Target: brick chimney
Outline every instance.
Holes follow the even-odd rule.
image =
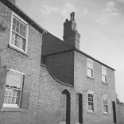
[[[70,20],[66,19],[64,23],[64,37],[63,35],[64,42],[65,42],[74,47],[75,48],[79,49],[80,45],[79,47],[80,43],[80,35],[76,28],[75,15],[75,14],[73,11],[70,15]]]

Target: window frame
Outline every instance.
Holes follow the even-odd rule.
[[[11,71],[22,75],[22,79],[23,78],[20,90],[21,92],[19,96],[19,104],[7,104],[3,102],[3,108],[20,108],[21,107],[21,103],[23,92],[24,79],[25,75],[24,73],[10,68],[6,69],[9,71],[7,72]],[[6,81],[7,81],[7,75],[6,77]],[[5,89],[6,87],[6,83],[5,84]],[[5,95],[5,91],[4,89],[4,93]],[[5,99],[5,96],[4,97]]]
[[[87,111],[93,113],[95,112],[95,100],[94,102],[95,98],[94,100],[95,95],[93,91],[88,91],[87,94]],[[88,95],[91,94],[93,95],[93,110],[89,109],[89,102],[88,97],[89,99]],[[91,101],[90,100],[90,102],[91,102]]]
[[[88,78],[92,78],[93,80],[94,76],[94,61],[92,59],[88,58],[87,59],[87,76]],[[88,74],[88,70],[90,70],[91,76],[89,75]],[[89,67],[89,63],[91,65],[92,63],[92,67]]]
[[[18,51],[22,53],[26,54],[28,49],[28,39],[29,31],[29,27],[28,23],[24,20],[18,15],[13,12],[12,11],[11,18],[11,22],[10,31],[10,35],[9,46]],[[25,50],[22,49],[13,44],[12,41],[13,27],[13,21],[14,17],[18,19],[20,21],[26,25],[26,33],[25,40],[26,40],[25,43],[26,41],[25,46]],[[20,36],[20,35],[19,34],[19,36]],[[22,35],[22,37],[23,37],[23,36]]]
[[[102,72],[101,77],[101,79],[104,84],[107,84],[107,68],[106,67],[102,65],[102,69],[101,74]],[[103,81],[103,80],[103,75],[105,79],[105,81]],[[105,70],[105,74],[104,72]]]
[[[109,109],[111,108],[109,107],[109,100],[107,95],[103,95],[103,97],[102,97],[102,110],[104,114],[109,114],[110,113],[110,110]],[[108,111],[105,111],[104,107],[107,105],[108,108]],[[104,104],[104,101],[107,100],[107,104]],[[104,106],[105,105],[105,106]]]

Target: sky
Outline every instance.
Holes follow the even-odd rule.
[[[42,27],[53,34],[61,39],[63,38],[63,24],[66,18],[69,18],[71,12],[74,11],[76,15],[77,28],[80,33],[81,36],[80,41],[80,50],[103,62],[104,63],[116,69],[115,73],[116,91],[119,98],[123,103],[124,101],[124,80],[123,76],[124,72],[124,22],[124,0],[16,0],[16,3],[18,7],[22,10],[34,20]]]

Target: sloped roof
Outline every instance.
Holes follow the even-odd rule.
[[[17,14],[23,19],[31,25],[37,30],[42,33],[45,32],[45,29],[44,29],[33,20],[28,16],[21,10],[15,5],[8,0],[0,0],[0,2],[1,2],[14,12]]]
[[[48,55],[55,54],[55,53],[57,54],[61,52],[66,52],[75,50],[76,51],[94,60],[95,61],[96,61],[101,64],[102,64],[107,67],[113,70],[115,70],[115,69],[103,63],[87,54],[79,50],[72,46],[67,44],[62,40],[61,40],[52,34],[48,32],[47,33],[43,33],[47,31],[44,29],[33,20],[28,16],[21,10],[15,5],[13,4],[8,0],[0,0],[0,1],[10,9],[13,11],[26,21],[31,25],[37,30],[41,33],[45,34],[43,36],[42,52],[42,55],[45,55],[43,56]]]
[[[111,67],[96,59],[91,56],[80,50],[75,48],[75,47],[68,44],[62,40],[58,38],[52,34],[48,32],[47,33],[43,35],[42,51],[42,55],[45,56],[54,55],[52,54],[57,54],[65,52],[75,51],[95,61],[115,71],[115,69]]]
[[[43,35],[42,51],[42,55],[45,55],[43,56],[53,54],[66,51],[74,49],[74,47],[67,44],[62,40],[51,34],[52,33],[47,32],[47,33]]]

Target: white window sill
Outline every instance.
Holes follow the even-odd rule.
[[[94,79],[94,76],[92,76],[92,77],[87,75],[87,78],[92,79]]]
[[[23,112],[28,111],[24,109],[19,107],[18,105],[13,104],[9,105],[11,104],[3,104],[3,106],[0,111],[3,112]]]
[[[87,110],[87,114],[92,115],[96,115],[98,113],[95,111]]]
[[[20,109],[18,105],[14,104],[3,104],[3,106],[0,111],[8,112],[10,111],[13,112],[11,111],[15,112],[20,111]]]
[[[108,82],[106,82],[102,81],[103,86],[104,85],[108,85]]]
[[[104,116],[105,115],[109,114],[109,112],[103,112]]]
[[[3,104],[3,108],[18,108],[20,107],[16,104]]]
[[[19,48],[14,45],[9,43],[9,47],[23,54],[27,56],[27,52],[22,50],[22,49]]]
[[[74,123],[77,124],[81,124],[78,122]]]
[[[89,113],[96,113],[94,111],[90,110],[86,111]]]
[[[66,124],[66,121],[60,121],[59,124]]]
[[[26,112],[27,110],[20,108],[1,108],[0,112]]]

